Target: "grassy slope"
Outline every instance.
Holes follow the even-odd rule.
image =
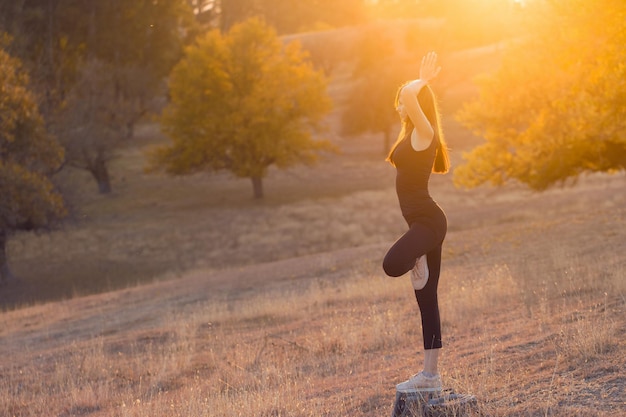
[[[389,413],[394,398],[393,385],[420,366],[418,314],[407,279],[388,279],[381,273],[379,264],[387,242],[221,270],[199,269],[174,280],[124,290],[21,309],[0,315],[0,348],[1,352],[0,415],[186,416],[325,416],[349,414],[372,416]],[[517,191],[492,196],[491,211],[484,213],[482,204],[465,204],[462,215],[468,226],[451,231],[447,240],[440,292],[446,347],[441,361],[445,385],[479,396],[481,415],[613,416],[624,413],[626,309],[623,244],[624,197],[619,194],[621,178],[596,177],[586,180],[576,188],[552,191],[536,198]]]
[[[317,416],[390,414],[395,384],[419,367],[419,318],[408,279],[386,279],[378,266],[388,246],[404,229],[393,190],[393,171],[380,160],[378,137],[365,136],[359,139],[332,138],[345,150],[342,155],[326,157],[318,168],[299,168],[286,172],[272,172],[266,183],[268,199],[260,204],[250,200],[251,184],[220,175],[173,179],[141,174],[142,148],[127,149],[115,167],[114,196],[92,198],[90,178],[72,177],[84,194],[76,196],[75,222],[61,232],[40,236],[22,236],[11,244],[15,268],[25,280],[3,293],[4,301],[55,298],[162,277],[167,281],[28,307],[0,314],[0,415],[111,416]],[[481,415],[618,415],[626,413],[624,380],[626,313],[624,236],[626,197],[622,192],[624,178],[599,175],[585,178],[575,187],[534,194],[510,185],[503,189],[455,190],[449,176],[433,178],[433,194],[449,215],[450,229],[445,248],[441,299],[446,348],[441,362],[445,385],[479,396]],[[446,124],[452,147],[466,150],[475,140],[448,118]],[[138,133],[146,145],[161,140],[151,126]],[[446,91],[449,114],[461,89]]]

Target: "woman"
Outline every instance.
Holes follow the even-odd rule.
[[[431,172],[446,173],[449,168],[447,149],[441,129],[439,115],[434,96],[428,84],[439,72],[441,68],[437,66],[437,55],[432,51],[422,59],[419,79],[407,83],[399,89],[396,99],[396,108],[402,121],[402,130],[387,159],[397,169],[396,188],[401,210],[410,229],[390,248],[384,259],[383,268],[387,275],[397,277],[411,271],[411,279],[421,314],[424,350],[424,370],[396,386],[399,392],[441,391],[441,379],[438,372],[438,357],[442,344],[437,292],[441,261],[442,245],[447,229],[446,215],[429,195],[428,184]]]

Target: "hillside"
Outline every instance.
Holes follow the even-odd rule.
[[[71,216],[61,229],[43,234],[20,234],[10,241],[11,266],[21,279],[0,290],[0,416],[107,416],[184,417],[216,416],[311,417],[390,415],[396,383],[418,370],[420,355],[419,315],[408,278],[388,279],[379,267],[386,250],[406,227],[399,213],[392,168],[382,160],[382,138],[372,134],[348,139],[337,134],[342,107],[338,105],[328,119],[328,136],[343,152],[323,156],[318,166],[271,171],[265,182],[266,201],[253,201],[250,182],[221,174],[174,178],[143,172],[145,151],[166,140],[152,122],[138,127],[136,141],[123,150],[112,168],[114,192],[109,196],[96,196],[94,180],[76,171],[64,172],[59,180],[69,197]],[[449,218],[440,289],[445,349],[440,363],[445,386],[477,395],[480,416],[626,416],[626,200],[624,174],[583,176],[578,183],[536,194],[513,183],[502,188],[455,189],[450,175],[432,177],[431,192]],[[445,57],[449,66],[466,68],[464,77],[441,80],[445,128],[455,166],[479,140],[454,122],[454,111],[476,92],[470,78],[499,60],[497,45]],[[335,74],[329,90],[338,103],[352,81],[349,72]]]
[[[6,312],[0,316],[0,370],[0,414],[10,416],[52,415],[57,416],[329,416],[351,414],[374,416],[391,413],[395,383],[412,372],[419,362],[419,334],[418,314],[407,277],[392,280],[383,276],[379,264],[390,241],[218,270],[201,268],[169,281]],[[440,293],[446,347],[442,361],[444,384],[459,391],[473,393],[480,399],[480,415],[612,416],[625,414],[626,306],[624,275],[624,212],[623,177],[596,176],[583,180],[578,186],[537,195],[510,189],[476,199],[441,192],[453,224],[446,243]]]

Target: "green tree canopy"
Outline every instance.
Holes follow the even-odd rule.
[[[234,26],[225,36],[213,30],[186,49],[185,57],[174,69],[170,78],[171,103],[165,110],[161,119],[163,131],[172,139],[172,144],[157,150],[152,156],[151,167],[162,167],[171,174],[186,174],[207,170],[228,170],[238,177],[251,178],[256,199],[262,197],[262,179],[271,165],[283,168],[299,163],[315,162],[318,151],[332,149],[330,142],[312,139],[312,132],[320,127],[321,118],[330,108],[331,103],[326,93],[326,84],[322,75],[314,70],[297,43],[283,45],[271,28],[256,18]]]
[[[53,129],[66,149],[67,165],[88,170],[97,181],[100,192],[107,194],[111,189],[107,164],[123,140],[132,136],[135,124],[144,116],[158,111],[157,105],[164,95],[164,79],[181,56],[186,37],[194,34],[192,10],[188,0],[120,0],[98,1],[68,0],[40,0],[18,1],[0,0],[0,31],[4,30],[13,37],[9,46],[14,55],[20,57],[32,80],[32,87],[40,100],[39,107],[49,129]]]
[[[488,182],[499,185],[510,179],[517,180],[536,190],[542,190],[568,179],[574,179],[584,172],[606,172],[626,169],[626,30],[626,3],[620,0],[604,0],[592,3],[584,0],[575,0],[567,2],[537,2],[527,11],[530,24],[527,37],[509,47],[501,67],[490,77],[484,80],[479,99],[467,105],[459,114],[460,120],[486,139],[486,143],[466,154],[467,163],[455,170],[455,183],[470,187]]]
[[[63,159],[63,149],[45,133],[43,121],[38,111],[35,98],[28,88],[28,81],[19,61],[0,49],[0,281],[5,281],[11,276],[6,257],[6,242],[10,235],[17,230],[42,228],[49,225],[51,221],[63,215],[65,211],[61,197],[55,190],[49,178],[52,172],[58,169]]]
[[[0,0],[0,30],[9,33],[14,39],[9,50],[22,60],[33,80],[33,85],[43,98],[42,108],[46,115],[57,107],[74,83],[84,62],[96,59],[117,67],[138,67],[142,69],[143,77],[152,80],[154,85],[168,73],[180,57],[183,43],[183,30],[190,26],[192,19],[191,9],[187,0],[119,0],[97,1],[69,0],[34,0],[24,1]]]

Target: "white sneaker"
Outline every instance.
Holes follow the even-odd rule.
[[[406,381],[396,385],[396,391],[404,393],[427,392],[433,392],[442,390],[442,386],[441,379],[439,373],[431,377],[426,376],[423,372],[419,372]]]
[[[423,289],[426,285],[429,277],[429,271],[427,263],[427,257],[428,256],[424,255],[418,258],[414,267],[411,271],[411,281],[413,286],[415,290],[419,290]]]

